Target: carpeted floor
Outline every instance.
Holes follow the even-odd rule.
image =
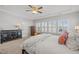
[[[0,54],[21,54],[21,48],[22,50],[21,45],[23,41],[22,39],[16,39],[18,40],[14,40],[6,42],[2,44],[0,44]]]

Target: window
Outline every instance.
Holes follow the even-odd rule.
[[[69,24],[67,20],[65,19],[59,19],[57,20],[58,19],[54,20],[44,21],[37,22],[36,24],[36,28],[37,30],[36,31],[40,33],[41,32],[54,33],[60,33],[66,29],[68,28]]]
[[[52,23],[52,33],[56,33],[57,31],[57,20],[53,20]]]
[[[36,32],[40,33],[38,32],[40,32],[40,26],[41,28],[40,24],[41,25],[40,23],[36,23]]]
[[[45,22],[44,29],[45,29],[44,32],[47,32],[47,22]]]

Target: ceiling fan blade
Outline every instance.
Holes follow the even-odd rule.
[[[44,7],[40,7],[37,9],[42,9]]]
[[[24,10],[27,11],[33,11],[31,10]]]
[[[32,8],[32,5],[28,5],[28,6]]]
[[[41,11],[37,11],[39,13],[43,13]]]

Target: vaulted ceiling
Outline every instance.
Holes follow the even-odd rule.
[[[28,12],[24,10],[32,9],[27,5],[1,5],[0,8],[0,12],[3,12],[8,13],[14,15],[18,17],[24,18],[30,20],[34,20],[42,18],[50,17],[51,16],[55,16],[59,15],[64,14],[75,12],[78,12],[79,10],[79,6],[77,5],[40,5],[43,7],[43,11],[42,9],[43,13],[39,14],[41,13],[35,14],[34,14],[30,11]]]

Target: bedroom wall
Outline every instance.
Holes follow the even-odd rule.
[[[68,28],[68,32],[73,33],[75,32],[75,26],[79,26],[79,12],[75,12],[73,13],[61,15],[50,17],[37,20],[34,21],[35,23],[40,22],[47,21],[51,21],[52,22],[54,20],[58,21],[63,20],[67,20],[69,23]]]
[[[0,11],[0,30],[7,30],[16,29],[15,25],[19,23],[21,25],[20,28],[22,29],[22,33],[23,35],[21,36],[25,37],[28,37],[30,34],[30,30],[29,30],[31,25],[33,25],[33,22],[30,20],[29,20],[15,16],[11,14],[4,12]]]

